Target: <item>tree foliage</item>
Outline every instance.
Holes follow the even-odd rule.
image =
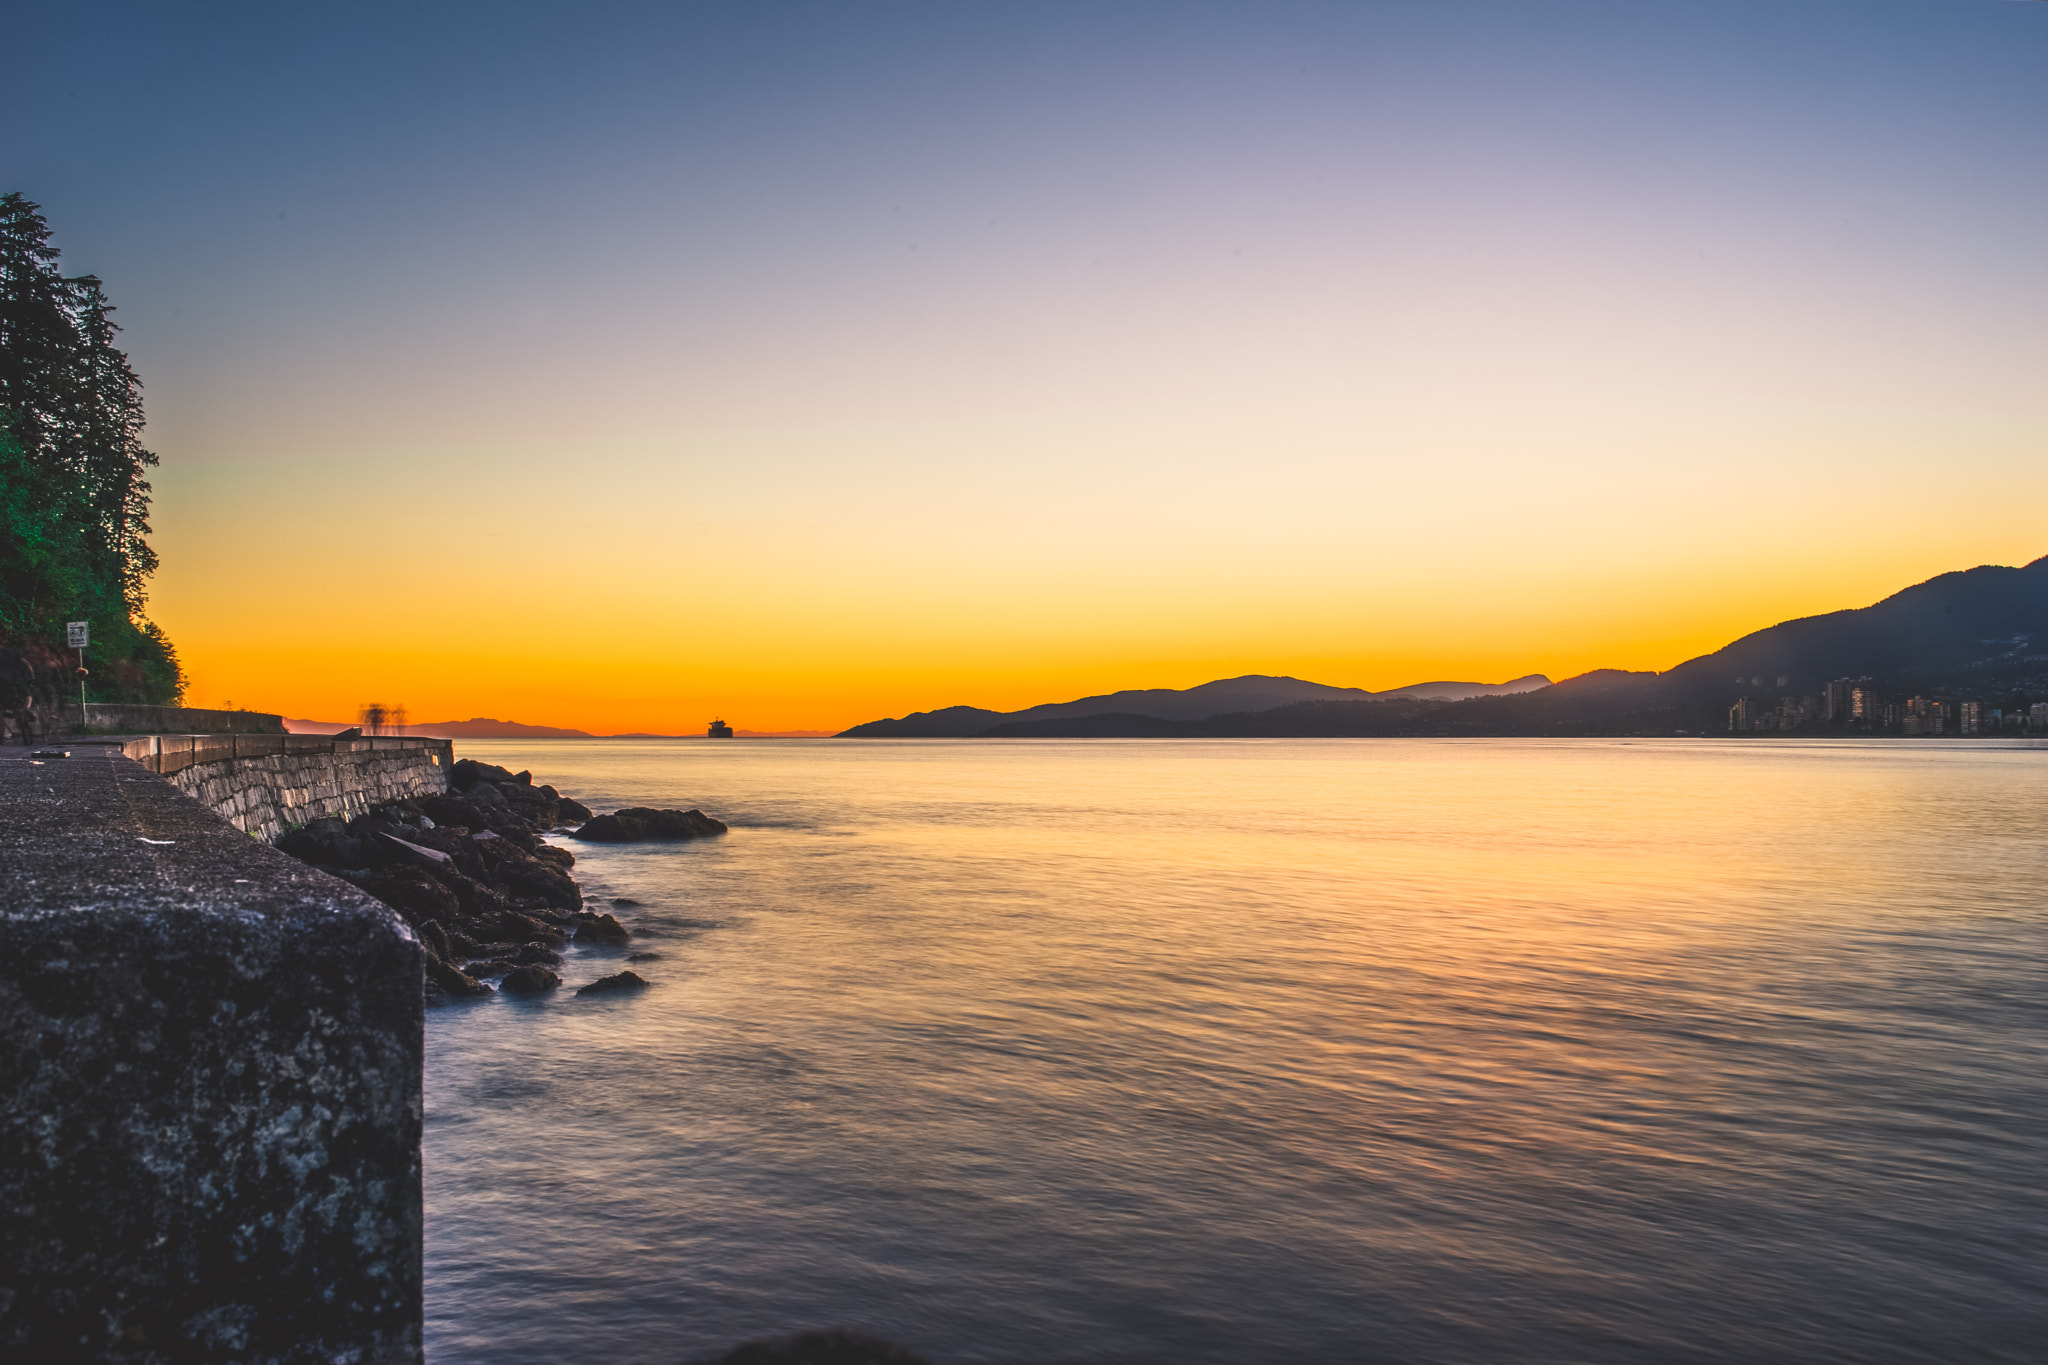
[[[0,196],[0,642],[55,660],[69,619],[92,623],[93,699],[163,704],[180,698],[183,677],[171,644],[144,614],[146,583],[158,560],[146,540],[151,487],[144,474],[158,459],[142,445],[141,383],[115,342],[113,310],[97,277],[64,278],[40,208],[16,192]]]

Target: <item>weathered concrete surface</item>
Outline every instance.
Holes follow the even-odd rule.
[[[0,1359],[150,1362],[295,1361],[416,1362],[420,1357],[421,951],[393,913],[343,883],[257,843],[113,749],[74,746],[71,757],[33,766],[24,748],[0,749]]]
[[[83,724],[100,731],[140,734],[155,733],[225,733],[282,735],[286,732],[281,714],[196,708],[151,706],[87,702],[83,714]],[[81,721],[75,690],[61,717],[66,728]]]

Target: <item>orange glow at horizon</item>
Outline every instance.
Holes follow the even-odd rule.
[[[373,697],[429,721],[485,716],[594,731],[822,730],[959,703],[999,709],[1260,672],[1361,687],[1672,666],[1784,619],[1868,604],[1938,573],[2048,554],[2048,254],[2048,84],[2039,80],[2048,9],[1993,5],[1972,13],[1836,4],[1755,23],[1708,7],[1373,6],[1054,14],[1026,8],[733,22],[746,38],[664,28],[629,55],[592,31],[576,75],[548,42],[530,50],[547,82],[503,80],[459,37],[444,80],[376,82],[336,68],[321,98],[224,107],[206,135],[149,144],[191,175],[100,172],[90,216],[46,196],[68,270],[107,279],[148,394],[160,571],[149,604],[189,667],[193,700],[344,721]],[[242,142],[287,102],[308,141]],[[256,174],[291,145],[293,177]]]

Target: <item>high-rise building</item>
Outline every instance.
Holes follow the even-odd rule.
[[[1848,719],[1853,713],[1853,694],[1856,685],[1854,679],[1842,678],[1827,683],[1823,696],[1823,720],[1832,721]]]

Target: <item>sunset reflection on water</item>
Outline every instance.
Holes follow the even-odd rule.
[[[858,1324],[947,1361],[2015,1360],[2047,1320],[2048,1002],[2044,753],[1984,743],[1327,741],[465,743],[464,754],[531,770],[592,805],[699,806],[734,826],[724,840],[675,847],[576,848],[586,894],[621,897],[654,989],[628,1001],[493,1001],[437,1012],[428,1023],[428,1315],[433,1360],[552,1360],[600,1344],[607,1359],[669,1361],[801,1325]],[[619,950],[571,954],[571,986],[613,969]]]

